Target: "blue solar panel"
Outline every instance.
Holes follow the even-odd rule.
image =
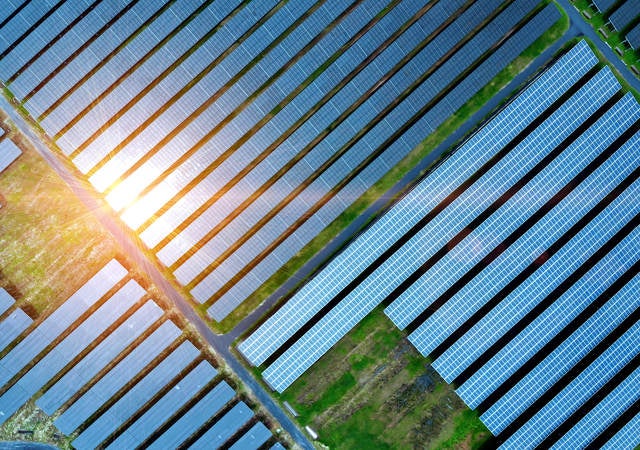
[[[512,435],[501,447],[508,449],[518,449],[534,446],[546,437],[561,423],[587,400],[630,360],[640,352],[640,348],[637,344],[637,337],[640,332],[640,322],[637,322],[613,344],[607,349],[590,365],[585,369],[548,403],[527,422]]]
[[[615,4],[617,0],[592,0],[592,2],[595,6],[599,12],[604,13],[610,9],[611,9],[614,4]]]
[[[411,334],[409,339],[423,355],[427,355],[439,345],[486,301],[503,287],[521,270],[536,259],[540,253],[582,217],[637,165],[634,155],[624,148],[611,158],[566,197],[475,278],[460,290]],[[629,94],[601,119],[599,128],[592,127],[572,148],[592,145],[590,140],[607,123],[616,125],[613,132],[604,134],[606,141],[602,140],[598,146],[602,148],[609,144],[630,125],[639,113],[636,102]],[[450,365],[440,365],[440,358],[435,365],[441,374],[450,381],[459,373],[459,369],[451,372]],[[621,120],[625,110],[636,105],[635,112]],[[443,363],[454,360],[449,355],[441,359]]]
[[[622,448],[635,448],[638,444],[638,437],[640,434],[640,413],[635,416],[626,424],[608,441],[601,447],[605,450],[618,450]]]
[[[60,147],[69,152],[77,148],[146,87],[158,81],[157,77],[174,62],[177,57],[189,49],[180,47],[191,47],[207,30],[199,31],[198,26],[193,29],[187,27],[182,29],[131,73],[126,72],[162,39],[170,34],[203,0],[199,0],[183,5],[179,8],[170,8],[157,18],[128,44],[127,49],[111,60],[92,78],[94,85],[85,84],[56,109],[69,120],[77,115],[101,93],[111,86],[114,81],[118,83],[109,94],[90,110],[83,114],[82,119],[68,130],[59,141]],[[96,139],[74,160],[74,164],[84,173],[105,154],[139,125],[154,111],[171,96],[172,92],[165,88],[161,81],[131,109],[101,134],[109,138]],[[47,118],[41,123],[51,136],[61,130],[52,123],[57,112]],[[190,57],[199,59],[204,66],[206,60],[204,55],[208,55],[205,43]],[[174,70],[171,75],[176,76],[184,75],[181,70]],[[188,74],[182,77],[182,84],[186,84],[190,78]],[[128,75],[123,81],[118,80],[122,73]],[[211,21],[211,17],[204,14],[206,19]],[[58,121],[59,125],[67,125]]]
[[[633,290],[638,288],[638,278],[622,289],[595,314],[552,352],[548,357],[522,379],[481,416],[483,421],[493,433],[499,433],[517,417],[561,376],[569,370],[640,305],[638,300],[631,298]],[[629,246],[630,242],[628,239],[619,250],[611,253],[579,281],[574,287],[555,302],[549,309],[499,352],[486,366],[491,368],[494,374],[501,374],[491,382],[493,390],[546,343],[616,280],[619,273],[607,269],[606,264],[615,264],[628,256],[630,260],[629,266],[640,257]],[[509,354],[509,350],[523,352]],[[507,370],[506,375],[502,376],[501,370]]]
[[[228,412],[207,430],[190,448],[196,450],[200,449],[203,450],[219,447],[241,427],[245,423],[253,416],[253,411],[243,402],[239,402]]]
[[[97,301],[113,286],[128,273],[117,261],[113,260],[88,281],[61,306],[45,319],[36,328],[5,356],[0,361],[0,385],[4,385],[24,367],[32,361],[51,342],[71,325],[79,317]]]
[[[42,2],[30,2],[2,28],[0,35],[0,52],[6,51],[10,46],[15,45],[20,38],[29,28],[33,24],[45,15],[51,9],[64,0],[58,0],[50,4]]]
[[[626,34],[625,38],[629,45],[632,49],[636,50],[640,49],[640,23],[637,25]]]
[[[271,436],[270,430],[262,423],[258,422],[230,447],[230,450],[252,450],[257,449],[265,443]]]
[[[16,309],[7,316],[0,324],[0,352],[2,351],[22,333],[32,323],[32,319],[20,309]]]
[[[9,165],[19,157],[22,153],[19,147],[11,140],[7,138],[0,140],[0,173],[9,167]]]
[[[28,0],[10,0],[5,2],[4,2],[2,10],[0,10],[0,22],[5,20],[23,3]]]
[[[191,362],[199,355],[199,350],[188,341],[186,341],[164,359],[143,378],[87,428],[71,443],[76,449],[93,449],[111,434],[147,402],[170,381],[175,377]]]
[[[640,16],[640,0],[626,0],[612,13],[609,19],[610,22],[617,31],[621,31],[637,17]]]
[[[526,90],[507,105],[497,118],[475,134],[434,172],[395,205],[391,211],[383,216],[337,257],[317,276],[309,282],[287,303],[239,347],[245,356],[255,365],[260,364],[317,311],[408,230],[496,152],[565,91],[597,61],[583,42],[574,48],[555,65],[545,72]],[[495,145],[488,147],[484,143],[489,139],[495,140]],[[558,77],[558,84],[547,82]],[[388,233],[389,228],[397,231],[392,234]],[[476,148],[487,148],[477,153]],[[539,101],[530,102],[533,97]]]
[[[174,340],[180,335],[181,331],[171,321],[166,321],[146,339],[97,382],[54,421],[59,430],[66,434],[70,434],[97,410],[105,401],[111,397],[139,372],[142,370]]]
[[[52,415],[58,409],[122,351],[137,337],[141,334],[164,313],[153,301],[148,301],[134,313],[100,343],[86,356],[72,368],[42,396],[36,400],[36,404],[47,414]]]
[[[144,290],[134,281],[130,281],[112,297],[102,305],[98,309],[45,356],[0,397],[0,408],[5,415],[0,415],[0,423],[4,422],[35,394],[41,388],[80,353],[86,347],[87,343],[93,341],[103,332],[144,294]]]
[[[109,2],[101,2],[90,11],[70,30],[48,48],[34,61],[29,65],[28,69],[18,76],[11,84],[11,91],[19,98],[23,98],[56,69],[60,67],[60,64],[68,58],[93,36],[103,26],[117,14],[129,2],[125,0],[116,0]]]
[[[585,415],[560,439],[553,445],[559,448],[584,448],[594,440],[612,422],[627,409],[640,399],[640,368],[638,368],[622,382],[608,395],[590,411]]]
[[[175,105],[156,119],[153,124],[149,126],[103,166],[91,179],[95,186],[102,191],[116,180],[151,148],[174,129],[175,125],[180,123],[189,116],[189,111],[196,108],[203,100],[209,100],[207,96],[191,102],[190,108],[175,108]],[[259,29],[255,32],[235,51],[224,60],[216,69],[222,71],[226,76],[213,77],[215,86],[209,87],[201,84],[197,85],[212,93],[226,82],[256,57],[260,57],[265,47],[270,44],[274,36],[278,36],[277,28],[289,26],[297,17],[290,14],[289,9],[285,6],[276,13]],[[259,74],[263,81],[267,81],[274,71],[267,73],[261,68],[265,60],[269,58],[270,52],[253,69],[234,84],[232,88],[218,99],[214,108],[222,108],[224,116],[229,114],[251,94],[255,91],[248,89],[242,89],[243,81],[253,74]],[[205,131],[210,130],[216,122],[211,123],[205,116],[204,121],[199,118],[184,129],[174,139],[187,136],[194,144],[197,140],[195,134],[199,136]],[[302,47],[305,42],[291,42],[288,37],[283,44],[294,47],[290,50],[295,51],[297,46]],[[127,119],[123,118],[128,128],[134,129],[137,124],[129,125]],[[223,107],[224,103],[229,103],[228,110]],[[234,55],[238,61],[233,60]],[[173,148],[169,142],[169,148]],[[198,133],[193,132],[194,128]],[[153,96],[153,92],[148,95]],[[171,149],[177,153],[176,149]]]
[[[93,42],[88,46],[50,80],[25,105],[34,116],[39,116],[44,112],[58,99],[67,92],[71,90],[76,83],[107,56],[110,52],[127,39],[133,31],[152,16],[167,0],[158,1],[152,0],[140,0],[116,22]]]
[[[203,361],[183,378],[157,402],[152,406],[138,419],[112,442],[107,448],[110,449],[133,448],[137,447],[146,439],[170,417],[201,389],[216,376],[217,372],[208,361]]]
[[[0,287],[0,315],[4,314],[14,303],[15,301],[13,298],[4,288]]]
[[[156,440],[149,445],[149,449],[163,450],[169,448],[176,448],[197,430],[213,415],[234,397],[235,393],[231,387],[223,380],[217,386],[208,393],[195,405],[190,409]]]
[[[292,246],[291,241],[281,244],[272,254],[283,262],[274,266],[273,261],[262,261],[259,266],[251,272],[253,276],[239,281],[234,287],[235,292],[221,297],[210,309],[210,315],[219,321],[224,317],[280,267],[312,238],[300,233],[295,233],[307,239],[296,245]],[[374,129],[345,155],[345,160],[353,159],[335,179],[340,179],[346,176],[350,171],[350,167],[354,167],[368,152],[368,148],[377,146],[397,128],[396,124],[404,121],[410,108],[401,104],[380,124]],[[381,177],[384,172],[379,170],[379,166],[369,167],[362,175],[370,177],[366,183],[365,178],[359,177],[351,182],[342,192],[347,193],[346,198],[357,198],[362,194],[376,181]],[[229,268],[224,272],[229,273],[235,273],[254,257],[250,254],[258,246],[255,242],[243,248],[237,259],[241,263],[235,265],[229,260]],[[423,102],[430,98],[432,89],[428,80],[405,101],[410,104],[414,102]],[[331,222],[343,210],[325,211],[320,210],[318,214],[328,216],[322,218],[327,222]],[[553,6],[545,11],[551,11],[555,18],[559,17],[557,12]],[[527,46],[528,39],[520,39],[517,35],[515,39],[524,44],[523,48]],[[211,286],[205,285],[202,290],[212,292]],[[474,41],[470,42],[473,49],[479,48]],[[442,120],[450,114],[446,113],[441,116]],[[542,32],[545,27],[539,27],[538,32]],[[406,147],[404,151],[409,152],[412,148]],[[479,83],[476,86],[477,90],[483,84]],[[335,165],[329,170],[337,170]],[[421,92],[426,88],[429,93]],[[424,128],[420,134],[424,136]],[[531,5],[524,5],[525,9]],[[541,25],[538,21],[535,25]],[[290,224],[293,219],[289,218]]]
[[[15,73],[28,61],[41,50],[67,26],[89,6],[90,0],[80,0],[73,2],[66,2],[54,13],[49,15],[36,29],[29,34],[4,57],[0,61],[0,78],[7,80]]]

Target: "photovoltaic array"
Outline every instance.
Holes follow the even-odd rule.
[[[4,290],[0,288],[0,426],[8,420],[32,398],[45,413],[55,417],[54,424],[63,434],[76,436],[71,445],[78,449],[109,448],[176,448],[181,445],[192,445],[194,449],[237,445],[247,449],[273,444],[275,439],[201,351],[196,347],[118,261],[112,260],[57,309],[45,318],[32,321]]]
[[[185,2],[164,0],[66,1],[52,3],[11,1],[0,15],[0,76],[61,150],[88,179],[198,302],[204,304],[213,320],[222,320],[396,164],[462,106],[561,17],[555,6],[528,0],[444,1],[355,0],[245,1],[202,0]]]
[[[602,67],[586,43],[582,40],[545,70],[391,208],[363,232],[238,346],[241,352],[255,366],[267,366],[262,375],[268,384],[281,393],[378,304],[386,305],[385,312],[424,356],[432,356],[434,368],[448,381],[456,384],[459,396],[475,410],[504,448],[581,448],[589,444],[614,448],[622,442],[631,447],[638,444],[640,346],[637,339],[640,328],[639,272],[640,192],[640,106],[631,94],[625,94],[608,67]]]

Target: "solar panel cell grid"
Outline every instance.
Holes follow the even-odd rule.
[[[190,6],[167,10],[140,33],[118,56],[107,63],[101,70],[110,77],[96,75],[97,90],[93,91],[89,84],[77,91],[60,105],[54,114],[47,117],[42,123],[50,135],[56,134],[59,130],[49,126],[50,121],[58,112],[70,120],[86,108],[101,93],[114,86],[100,102],[84,113],[81,119],[64,133],[59,145],[64,151],[70,153],[86,142],[94,133],[99,132],[100,137],[92,141],[73,161],[80,171],[86,173],[110,151],[119,140],[127,136],[149,116],[161,104],[168,100],[173,92],[163,79],[157,84],[129,110],[122,114],[123,107],[148,86],[152,85],[163,72],[170,67],[175,60],[184,53],[204,35],[205,30],[191,29],[187,27],[181,30],[132,72],[128,73],[141,58],[170,33],[200,4],[202,0],[197,2],[188,2]],[[170,80],[175,78],[174,88],[180,87],[190,80],[189,74],[181,70],[174,70],[167,76]],[[206,65],[207,47],[206,42],[189,56],[194,61],[200,61],[201,66]],[[205,10],[199,17],[211,21],[211,15]],[[111,124],[107,123],[117,113],[120,117]],[[124,74],[128,75],[121,82],[117,79]]]
[[[159,1],[147,0],[140,0],[107,30],[88,46],[41,88],[25,105],[34,116],[39,116],[49,108],[57,100],[73,88],[76,83],[90,71],[117,47],[129,37],[132,32],[148,19],[168,1],[166,0]],[[100,80],[101,75],[97,72],[91,79],[88,84],[84,84],[84,88],[90,91],[86,94],[92,97],[97,93],[102,91]],[[64,120],[61,114],[60,123]],[[98,82],[95,86],[91,82]],[[126,54],[125,51],[118,54]]]
[[[50,416],[87,383],[101,370],[121,352],[137,337],[146,331],[149,326],[159,318],[163,312],[153,301],[148,301],[129,317],[115,330],[101,342],[86,356],[72,368],[46,392],[36,400],[36,404]]]
[[[479,274],[463,287],[410,335],[409,339],[423,355],[427,355],[439,345],[486,301],[503,287],[512,277],[538,257],[541,252],[585,214],[626,176],[637,164],[633,155],[623,149],[616,158],[612,158],[591,175],[587,180],[570,193],[544,217],[525,233]],[[445,356],[436,360],[435,365],[446,380],[452,380],[460,371],[451,372],[455,359],[451,356]],[[619,113],[636,101],[629,95],[607,114],[606,120],[619,120]],[[618,133],[608,135],[607,144],[614,140],[632,121],[633,114],[629,114],[628,120],[620,125]],[[594,126],[582,139],[583,144],[596,130]],[[604,147],[605,141],[599,146]]]
[[[267,427],[260,422],[259,422],[254,425],[237,441],[230,447],[230,450],[248,450],[257,449],[267,441],[271,437],[271,433]]]
[[[254,415],[251,410],[244,402],[240,402],[221,418],[198,439],[190,448],[195,450],[200,449],[204,450],[220,446],[226,441],[245,423]]]
[[[592,364],[585,369],[546,405],[518,430],[503,444],[502,448],[521,448],[534,445],[546,437],[571,414],[586,401],[631,359],[640,352],[640,348],[637,344],[637,336],[640,331],[640,323],[636,323],[609,348],[602,353]]]
[[[82,314],[122,278],[126,275],[126,270],[117,261],[112,260],[74,294],[60,307],[40,323],[41,324],[7,354],[0,362],[0,386],[5,384],[26,365],[30,362],[50,343],[66,329]]]
[[[112,442],[107,448],[111,449],[130,448],[134,448],[140,445],[146,439],[170,417],[176,412],[191,398],[201,389],[216,376],[217,372],[207,361],[202,361],[159,400],[138,419]]]
[[[116,0],[111,2],[102,2],[97,5],[77,24],[54,43],[40,56],[30,64],[26,71],[21,73],[11,85],[12,92],[19,98],[23,98],[55,70],[59,68],[61,63],[67,59],[95,34],[101,28],[129,3],[125,0]]]
[[[31,2],[9,21],[2,29],[0,35],[0,52],[5,52],[12,45],[16,45],[18,41],[29,28],[31,26],[46,14],[51,8],[62,1],[62,0],[47,2]]]
[[[164,359],[112,406],[78,436],[73,442],[74,447],[78,449],[85,448],[89,449],[94,448],[111,434],[148,401],[161,389],[184,369],[200,352],[187,340]]]
[[[76,429],[88,418],[106,401],[111,397],[141,370],[142,370],[174,340],[180,335],[181,331],[172,322],[166,321],[146,339],[97,382],[54,421],[59,430],[68,435]]]
[[[550,6],[539,14],[509,41],[509,45],[501,48],[502,52],[500,62],[491,67],[492,72],[485,71],[486,82],[537,38],[540,33],[559,18],[559,14],[555,6]],[[361,174],[347,186],[344,190],[349,193],[351,198],[356,198],[363,193],[389,169],[384,169],[384,162],[378,163],[374,162],[367,171]],[[252,292],[274,272],[278,266],[272,266],[271,272],[257,277],[257,281],[250,281],[246,278],[235,284],[234,289],[240,292],[241,297],[239,301],[236,295],[231,296],[229,301],[223,296],[217,301],[221,310],[232,310],[246,297],[248,293]],[[441,103],[429,113],[437,119],[433,121],[432,127],[436,127],[455,110],[453,107],[443,112],[443,108],[446,104]],[[407,115],[411,106],[397,109],[393,114],[398,114],[397,118],[390,116],[383,125],[390,127],[389,123],[396,123],[403,120],[403,115]],[[337,217],[342,210],[321,210],[318,214],[327,216],[324,220],[328,223]],[[275,251],[293,255],[296,251],[289,246],[282,245]],[[424,126],[420,133],[422,137],[425,130],[429,130],[429,126]],[[369,147],[373,144],[371,138],[366,141]],[[219,312],[212,317],[225,317]],[[482,84],[478,83],[473,87],[477,90]],[[372,133],[380,133],[379,129],[374,129]],[[213,305],[211,309],[216,310],[219,306]],[[405,151],[410,151],[412,147],[407,147]],[[240,260],[246,260],[243,256],[239,256]],[[413,98],[409,98],[407,102],[412,102]],[[264,271],[266,265],[261,263]],[[461,101],[460,106],[465,102]],[[304,244],[296,248],[301,248]]]
[[[0,397],[0,407],[5,415],[0,415],[0,422],[6,420],[12,415],[52,378],[78,355],[86,346],[88,342],[92,342],[141,297],[144,291],[137,283],[132,280],[99,308],[77,328],[55,347]]]
[[[156,440],[149,445],[148,449],[163,450],[169,448],[176,448],[197,430],[213,415],[234,397],[235,393],[224,380],[220,383],[202,398],[199,402],[186,412],[167,430]]]
[[[640,384],[640,368],[638,368],[621,383],[608,395],[590,411],[558,441],[551,447],[556,449],[563,448],[582,448],[589,444],[612,422],[627,409],[640,399],[640,392],[637,388]]]
[[[608,450],[614,450],[627,447],[632,448],[637,445],[637,440],[640,429],[640,413],[635,416],[626,424],[608,441],[603,445],[603,449]]]
[[[377,221],[331,262],[326,268],[310,281],[289,301],[252,335],[239,346],[244,355],[255,365],[260,364],[319,309],[370,264],[387,248],[405,233],[421,218],[494,154],[498,149],[512,138],[591,67],[596,63],[595,59],[584,43],[576,46],[557,63],[539,77],[530,87],[509,103],[497,117],[467,141],[422,182],[402,199],[386,214]],[[557,84],[546,81],[557,78],[558,73],[568,73],[560,78]],[[530,98],[540,98],[529,108]],[[387,233],[388,229],[398,230],[393,234]],[[479,153],[476,148],[487,148]],[[265,339],[266,335],[274,338]]]
[[[631,290],[638,285],[636,280],[618,293],[560,345],[542,362],[482,415],[482,420],[492,432],[499,433],[559,378],[565,373],[638,307],[640,303],[629,298]],[[621,274],[616,271],[609,271],[609,279],[606,278],[607,272],[606,263],[615,264],[627,257],[634,263],[639,257],[627,244],[626,252],[617,252],[596,266],[569,291],[556,301],[549,309],[512,341],[488,363],[493,369],[495,374],[501,374],[501,370],[507,370],[506,374],[497,378],[491,383],[494,390],[519,367],[530,358],[608,287]],[[523,352],[508,354],[508,350],[517,350]],[[563,311],[557,312],[561,308],[566,308],[566,318]],[[530,337],[528,343],[522,340]],[[544,322],[545,319],[557,322]]]
[[[626,0],[613,12],[609,18],[610,22],[617,31],[621,31],[631,23],[634,19],[640,15],[640,0]]]
[[[46,19],[31,33],[7,54],[0,62],[0,78],[6,80],[14,74],[25,63],[47,45],[48,42],[54,38],[71,22],[89,6],[89,0],[82,0],[74,2],[65,2],[56,12],[52,14]]]
[[[632,212],[627,209],[616,213],[621,216],[600,216],[556,253],[531,276],[510,293],[505,299],[470,330],[471,336],[484,336],[480,341],[476,338],[474,350],[470,355],[476,355],[492,344],[563,281],[630,219]],[[475,407],[492,391],[494,385],[498,380],[498,375],[490,370],[490,366],[485,366],[460,387],[457,392],[470,406]],[[490,328],[494,331],[477,334],[479,330],[486,330]],[[482,382],[489,376],[494,382]],[[528,291],[526,296],[521,294]]]
[[[20,309],[14,309],[0,324],[0,352],[2,351],[22,333],[32,323],[32,319]]]

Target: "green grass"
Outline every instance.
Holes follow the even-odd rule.
[[[603,41],[607,43],[614,51],[619,58],[628,66],[635,66],[640,70],[640,51],[634,51],[626,45],[624,40],[626,33],[614,32],[610,28],[606,26],[607,19],[604,15],[597,12],[591,5],[591,0],[575,0],[573,3],[577,10],[581,12],[588,12],[592,18],[587,18],[584,13],[582,14],[585,21],[591,25],[597,32]],[[606,29],[608,36],[607,38],[598,30]],[[615,49],[624,50],[621,56]]]
[[[227,333],[272,294],[316,254],[327,245],[370,206],[396,184],[408,172],[427,156],[507,84],[549,46],[565,33],[569,25],[568,17],[563,13],[563,18],[552,27],[474,96],[455,114],[448,119],[349,207],[262,285],[228,316],[221,322],[210,321],[211,328],[217,333]],[[299,286],[305,279],[301,278],[296,280]],[[199,311],[204,314],[206,309],[201,307]],[[285,295],[279,301],[286,299]]]
[[[454,447],[463,442],[484,443],[490,435],[475,413],[469,411],[453,391],[453,387],[445,382],[428,366],[429,360],[418,354],[405,338],[405,334],[397,329],[384,314],[381,306],[361,322],[289,388],[280,396],[280,400],[289,402],[299,415],[297,419],[301,425],[308,425],[318,433],[320,442],[332,448],[350,449],[373,448],[413,448],[414,442],[422,442],[426,448]],[[430,381],[430,386],[423,384],[425,377]]]

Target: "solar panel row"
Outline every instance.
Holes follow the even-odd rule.
[[[52,314],[30,327],[31,320],[19,309],[10,312],[13,301],[4,290],[0,291],[0,305],[4,319],[0,323],[0,353],[15,339],[19,342],[0,359],[3,379],[0,389],[0,423],[6,422],[34,396],[37,405],[50,415],[56,415],[54,425],[65,434],[79,433],[72,444],[75,448],[94,448],[108,445],[112,448],[132,448],[158,440],[156,445],[167,448],[163,443],[170,438],[172,448],[179,445],[196,433],[195,439],[201,435],[214,436],[220,446],[225,443],[254,413],[241,401],[224,415],[217,417],[215,413],[237,397],[233,389],[223,380],[219,380],[213,390],[209,387],[219,373],[193,344],[182,336],[182,330],[164,316],[162,309],[153,301],[146,299],[147,293],[137,282],[128,278],[128,271],[113,259]],[[255,427],[247,436],[237,436],[229,445],[246,443],[250,447],[252,442],[265,442],[271,438],[271,432],[257,420]]]
[[[471,407],[480,409],[482,419],[504,448],[580,447],[601,438],[637,401],[637,356],[640,351],[636,338],[640,305],[636,298],[640,252],[637,246],[640,218],[637,198],[640,185],[640,158],[634,150],[640,142],[640,106],[631,94],[622,95],[619,84],[608,67],[598,70],[594,56],[586,43],[580,42],[565,54],[429,174],[381,218],[375,222],[238,347],[253,365],[268,364],[262,376],[275,390],[282,392],[361,317],[382,301],[388,305],[384,312],[401,328],[409,329],[411,341],[422,354],[436,356],[433,365],[446,380],[458,384],[457,394]],[[612,431],[623,441],[629,438],[628,426],[618,423]]]
[[[65,153],[160,258],[199,302],[206,303],[211,318],[222,320],[345,209],[560,17],[555,7],[546,8],[529,17],[536,4],[525,0],[478,2],[388,2],[387,6],[366,1],[242,2],[122,2],[105,9],[103,2],[93,5],[64,3],[54,12],[47,4],[35,9],[46,19],[30,28],[18,24],[18,15],[0,25],[0,31],[29,50],[21,53],[18,47],[0,57],[0,75]],[[60,16],[54,27],[46,26]],[[484,53],[494,45],[492,56]]]
[[[396,204],[390,211],[375,222],[337,256],[317,275],[304,285],[296,295],[284,305],[239,346],[240,351],[253,365],[260,365],[317,312],[361,274],[381,255],[395,244],[435,207],[455,190],[457,186],[474,173],[560,96],[592,67],[596,64],[596,60],[584,45],[579,45],[533,82],[530,87],[509,103],[498,116],[470,138],[434,171]],[[568,73],[567,77],[559,77],[560,73]],[[549,82],[558,78],[558,84]],[[394,234],[388,230],[397,230]]]
[[[625,38],[628,44],[632,49],[636,50],[640,50],[640,23],[634,27],[626,34]]]
[[[640,0],[625,0],[622,4],[617,7],[609,17],[610,22],[616,31],[621,31],[629,25],[636,17],[640,16]]]

